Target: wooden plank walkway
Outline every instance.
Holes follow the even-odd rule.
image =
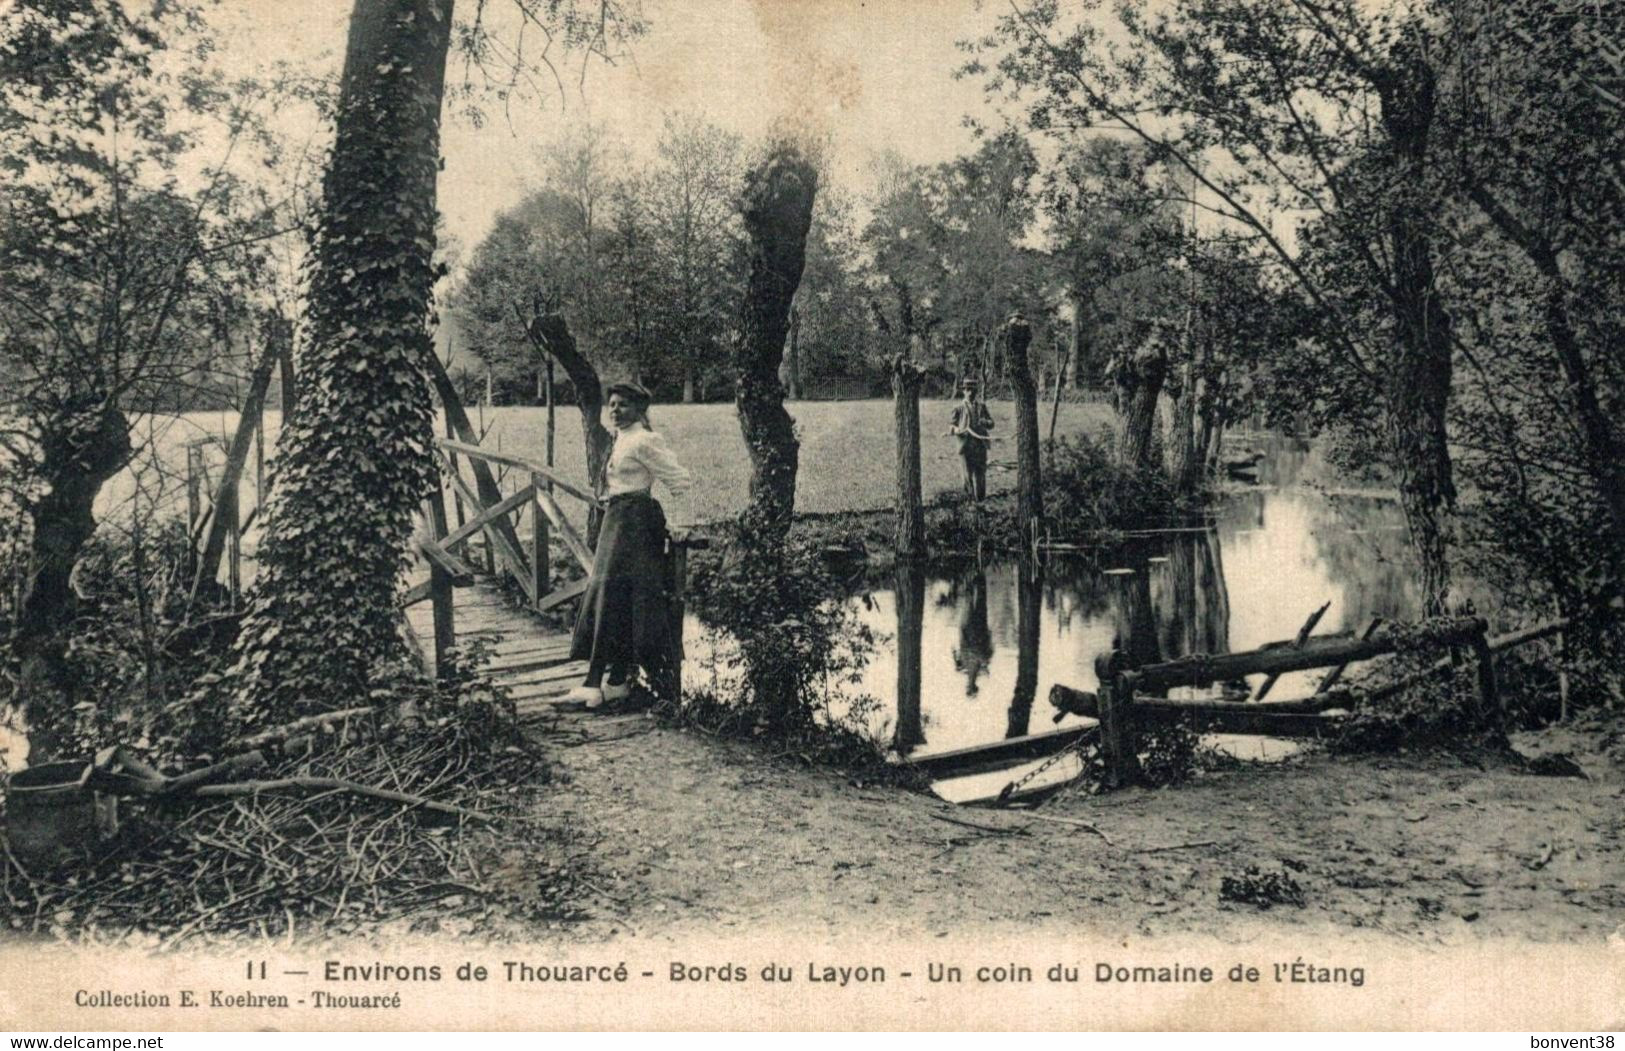
[[[537,718],[559,713],[558,702],[585,676],[586,662],[569,660],[570,636],[552,632],[534,614],[508,600],[489,579],[455,590],[454,620],[459,648],[484,641],[493,655],[486,668],[494,679],[509,690],[522,718]],[[434,646],[432,603],[420,602],[406,608],[408,622],[432,674]]]

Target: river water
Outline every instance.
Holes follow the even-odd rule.
[[[897,569],[893,585],[853,595],[852,608],[884,641],[877,646],[856,690],[880,702],[867,717],[868,729],[902,755],[919,757],[1082,723],[1049,705],[1050,686],[1059,683],[1082,690],[1095,690],[1094,660],[1119,646],[1136,665],[1190,654],[1234,652],[1293,637],[1311,612],[1330,602],[1315,634],[1361,629],[1374,618],[1411,619],[1420,601],[1399,506],[1390,492],[1328,487],[1333,474],[1310,445],[1270,437],[1254,444],[1265,453],[1256,484],[1228,491],[1204,526],[1140,539],[1120,556],[1100,565],[1083,557],[1055,555],[1033,573],[1012,560],[963,554],[946,565]],[[1311,693],[1321,671],[1283,676],[1269,696],[1284,699]],[[1279,757],[1293,746],[1254,739],[1232,743],[1234,752],[1256,758]]]

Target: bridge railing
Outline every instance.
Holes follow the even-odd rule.
[[[453,589],[474,583],[476,575],[469,548],[474,537],[482,537],[487,571],[513,580],[524,596],[527,607],[542,614],[579,598],[588,587],[595,552],[560,502],[561,498],[576,501],[590,512],[603,504],[590,489],[535,460],[448,438],[437,440],[435,453],[446,483],[430,496],[426,509],[430,535],[419,540],[419,549],[429,567],[429,578],[408,590],[402,605],[428,600],[433,604],[435,666],[442,669],[446,652],[456,645]],[[706,540],[679,530],[672,532],[670,553],[672,610],[667,682],[655,684],[657,691],[675,698],[681,689],[682,637],[688,551],[709,546]],[[552,554],[555,542],[564,548],[570,568],[561,580],[554,577]],[[457,512],[458,525],[451,527],[445,506],[448,487]],[[466,459],[476,476],[472,485],[463,474],[458,460]]]

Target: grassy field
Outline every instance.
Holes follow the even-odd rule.
[[[791,402],[801,443],[796,510],[811,514],[891,508],[895,491],[894,420],[891,400]],[[747,498],[750,465],[733,403],[655,406],[652,420],[697,479],[693,492],[677,501],[656,489],[673,523],[694,524],[729,518],[743,509]],[[98,518],[119,518],[128,512],[138,487],[145,507],[156,505],[171,514],[185,513],[184,441],[210,433],[228,439],[237,425],[236,413],[208,412],[138,420],[139,468],[110,481],[98,501]],[[946,435],[952,402],[943,400],[922,401],[922,482],[926,497],[961,485],[956,441]],[[545,453],[545,410],[528,406],[469,411],[477,426],[484,422],[486,447],[543,461]],[[997,440],[990,455],[989,488],[995,492],[1014,484],[1013,407],[1009,402],[990,402]],[[585,480],[579,412],[566,405],[557,412],[556,465],[568,479]],[[1102,402],[1061,405],[1057,434],[1066,435],[1110,425],[1113,412]],[[252,456],[241,491],[244,510],[257,504]],[[274,456],[281,414],[266,412],[267,456]],[[210,479],[216,477],[224,446],[209,447]],[[1049,405],[1041,405],[1041,435],[1048,426]],[[565,509],[574,516],[574,502],[565,500]]]
[[[801,444],[796,506],[798,512],[815,513],[884,509],[893,505],[895,489],[895,452],[893,406],[890,400],[790,403]],[[686,499],[670,500],[656,487],[672,521],[685,524],[708,522],[732,516],[744,508],[747,499],[750,464],[732,403],[657,406],[651,412],[654,428],[665,435],[679,458],[696,476],[696,486]],[[922,483],[926,498],[961,485],[956,441],[947,434],[952,401],[922,401]],[[499,408],[485,416],[490,429],[483,445],[512,454],[542,459],[545,447],[545,410],[534,408]],[[1009,489],[1014,482],[1013,407],[1009,402],[993,402],[994,434],[1006,437],[992,446],[989,489]],[[571,479],[585,478],[579,413],[572,407],[558,410],[555,464]],[[1057,435],[1090,431],[1109,424],[1113,413],[1104,403],[1062,404]],[[1047,426],[1049,407],[1043,406],[1041,436]]]

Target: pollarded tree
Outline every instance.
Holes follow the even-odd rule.
[[[749,265],[740,329],[734,349],[737,412],[752,465],[749,507],[745,514],[747,532],[757,548],[778,548],[787,536],[793,514],[799,446],[792,419],[784,407],[784,389],[777,378],[789,325],[790,308],[804,272],[807,236],[818,182],[817,169],[798,145],[783,139],[770,145],[764,158],[747,174],[741,202]]]
[[[134,456],[130,414],[167,402],[166,394],[189,385],[251,314],[262,261],[258,248],[272,218],[248,188],[218,161],[201,171],[201,185],[183,190],[178,168],[197,138],[185,129],[208,127],[230,101],[227,138],[236,141],[253,106],[228,92],[193,61],[203,34],[194,8],[166,3],[127,4],[104,0],[25,0],[0,12],[0,165],[8,176],[0,196],[0,399],[7,409],[0,436],[31,523],[30,573],[13,641],[28,704],[44,708],[72,691],[62,659],[78,599],[69,579],[95,524],[93,505],[104,484]]]

